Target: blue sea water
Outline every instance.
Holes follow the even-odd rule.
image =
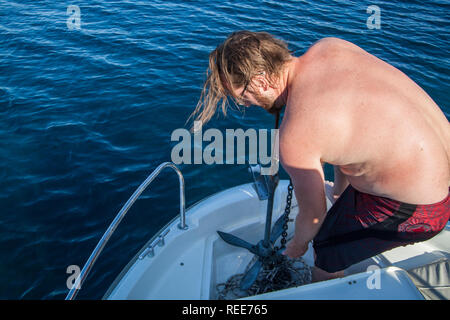
[[[0,299],[63,299],[67,293],[67,266],[74,265],[82,266],[111,221],[137,187],[158,164],[169,160],[174,143],[170,139],[173,129],[189,127],[184,124],[197,103],[205,76],[209,52],[232,31],[243,29],[269,32],[287,41],[296,55],[301,55],[314,42],[324,37],[335,36],[351,41],[403,71],[427,91],[450,119],[449,42],[450,1],[444,0],[418,1],[239,1],[107,1],[78,1],[0,0]],[[151,236],[178,213],[178,182],[174,173],[168,171],[161,174],[130,211],[107,245],[79,294],[79,299],[99,299],[126,264]],[[251,182],[245,165],[180,165],[185,177],[187,206],[211,194],[239,184]],[[224,132],[226,128],[272,128],[274,119],[259,108],[249,108],[244,115],[235,109],[207,124]],[[377,5],[381,10],[381,29],[368,29],[369,5]],[[67,9],[71,4],[80,7],[80,29],[69,29]]]

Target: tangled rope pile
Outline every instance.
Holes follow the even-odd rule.
[[[245,291],[240,289],[240,282],[246,272],[258,258],[256,255],[250,262],[243,273],[231,276],[225,283],[221,283],[216,286],[217,292],[217,296],[219,300],[227,300],[238,299],[264,293],[303,285],[311,283],[312,274],[310,266],[306,264],[302,258],[293,259],[285,257],[281,263],[273,267],[264,265],[259,273],[258,277],[251,287]]]

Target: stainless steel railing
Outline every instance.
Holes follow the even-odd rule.
[[[176,165],[170,162],[164,162],[158,166],[136,190],[128,200],[116,216],[104,234],[91,254],[76,280],[71,289],[66,297],[66,300],[73,300],[76,296],[101,252],[123,218],[134,203],[142,193],[159,174],[164,168],[169,167],[175,170],[179,178],[180,192],[180,222],[177,226],[184,231],[188,228],[185,221],[185,192],[184,179],[182,173],[176,166]]]

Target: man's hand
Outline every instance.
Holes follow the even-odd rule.
[[[338,199],[339,195],[336,195],[334,191],[335,189],[335,187],[334,182],[330,181],[325,181],[325,191],[326,197],[330,200],[331,204],[334,204],[337,199]]]
[[[292,239],[287,243],[285,251],[282,254],[287,256],[291,258],[296,258],[300,257],[304,255],[308,249],[308,243],[298,243],[293,239]]]

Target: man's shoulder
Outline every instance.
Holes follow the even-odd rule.
[[[320,68],[320,65],[328,65],[327,69],[329,70],[342,64],[349,63],[354,57],[354,53],[360,54],[365,52],[362,48],[353,43],[343,39],[334,37],[326,37],[328,38],[323,38],[311,45],[306,54],[308,57],[308,64],[313,68]]]
[[[311,45],[309,50],[313,49],[316,50],[329,50],[334,48],[337,49],[342,49],[348,47],[353,47],[356,45],[344,39],[343,39],[335,37],[326,37],[320,39]]]
[[[346,42],[346,41],[340,38],[334,37],[325,37],[316,41],[313,45],[313,46],[318,45],[336,44],[339,43]]]

